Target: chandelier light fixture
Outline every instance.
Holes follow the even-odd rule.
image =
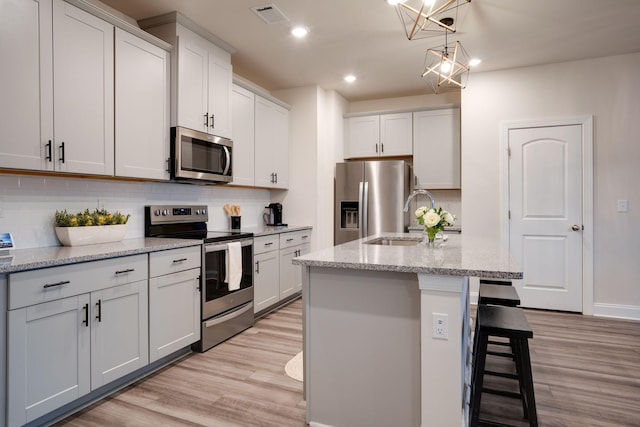
[[[425,66],[421,77],[426,77],[429,81],[436,95],[442,86],[458,89],[463,89],[466,85],[467,80],[470,67],[470,58],[460,42],[456,41],[452,47],[447,44],[446,29],[445,32],[445,44],[435,48],[431,48],[426,51]]]
[[[453,33],[457,30],[453,26],[454,20],[457,21],[458,8],[461,4],[470,3],[471,0],[385,0],[395,8],[402,23],[406,35],[409,40],[435,36],[439,35],[439,30],[444,29]],[[450,24],[445,24],[443,17],[445,13],[447,17],[454,17]]]

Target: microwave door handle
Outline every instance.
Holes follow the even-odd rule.
[[[226,161],[225,165],[225,168],[223,172],[223,175],[227,175],[231,166],[231,157],[228,146],[227,148],[226,146],[223,147],[225,154]]]

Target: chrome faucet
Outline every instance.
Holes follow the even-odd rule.
[[[435,209],[435,201],[432,195],[429,191],[422,189],[421,189],[413,191],[413,192],[408,198],[405,204],[404,208],[404,212],[408,212],[411,201],[417,196],[420,195],[425,195],[429,198],[431,207]]]

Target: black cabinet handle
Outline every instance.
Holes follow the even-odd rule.
[[[96,303],[98,313],[97,311],[96,319],[99,321],[97,322],[101,322],[101,300],[97,300],[99,301]]]
[[[290,238],[286,239],[286,242],[289,242],[295,240],[293,238]]]
[[[89,325],[88,317],[89,305],[88,303],[83,306],[84,314],[84,319],[82,322],[87,328]]]
[[[270,246],[274,243],[272,242],[268,242],[263,244],[265,245],[263,246]]]
[[[127,269],[118,271],[115,272],[116,275],[123,274],[135,271],[135,269],[131,268]]]
[[[375,152],[378,153],[378,145],[376,142],[375,147]]]
[[[259,270],[259,261],[256,261],[256,272],[258,275],[260,271]]]
[[[46,284],[42,287],[45,289],[53,287],[61,286],[67,284],[68,284],[71,282],[68,280],[64,281],[62,281],[55,283]]]
[[[384,153],[384,145],[385,144],[381,143],[381,152]]]
[[[207,129],[209,127],[208,120],[208,113],[205,113],[204,116],[204,120],[205,120],[204,124]]]
[[[61,155],[60,160],[61,163],[65,163],[65,144],[66,143],[62,142],[60,147],[60,151]]]
[[[300,238],[305,239],[306,239],[310,236],[307,235],[304,235]]]
[[[45,146],[47,150],[47,155],[46,153],[45,159],[49,161],[50,163],[52,160],[52,141],[50,140],[48,140],[48,142]]]
[[[276,171],[275,176],[275,183],[278,183],[278,175]]]
[[[188,258],[180,258],[182,259],[173,260],[173,263],[178,263],[183,262],[188,260]]]
[[[215,127],[214,115],[212,113],[210,116],[211,123],[210,127],[212,128],[216,128]]]

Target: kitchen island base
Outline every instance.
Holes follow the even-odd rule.
[[[424,426],[463,425],[466,416],[463,403],[466,354],[461,348],[466,347],[464,313],[468,313],[468,281],[466,277],[447,277],[395,272],[354,270],[305,266],[303,274],[305,393],[307,404],[307,422],[312,426]],[[432,339],[432,312],[447,315],[449,320],[449,340]]]

